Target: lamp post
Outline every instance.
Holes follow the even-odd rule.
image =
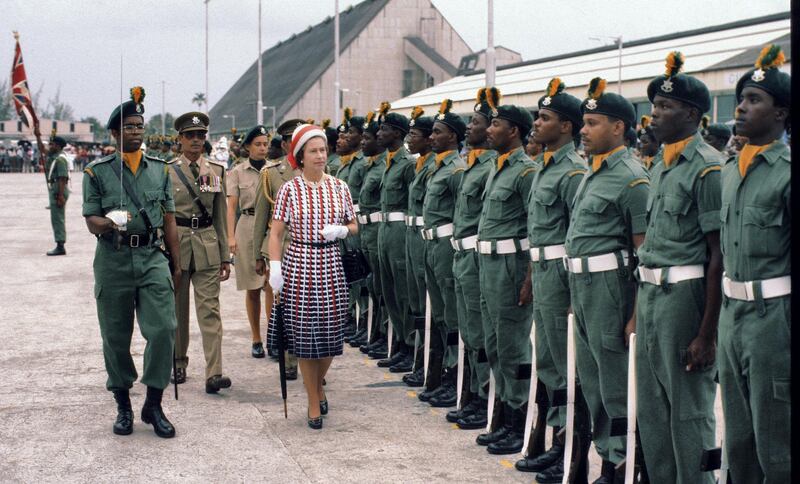
[[[269,109],[272,111],[272,127],[271,131],[275,132],[276,128],[275,124],[276,122],[276,107],[274,106],[263,106],[262,110],[266,110]]]
[[[206,114],[210,110],[208,109],[209,97],[209,83],[208,79],[209,67],[209,43],[208,20],[208,4],[210,0],[204,0],[205,8],[205,100]]]
[[[486,86],[489,87],[494,86],[495,82],[496,63],[494,42],[493,35],[494,27],[493,4],[493,0],[488,0],[488,4],[487,47],[485,55],[486,61],[485,75],[486,79]]]
[[[621,86],[622,80],[622,59],[623,39],[622,34],[618,36],[603,36],[589,37],[589,39],[594,40],[610,39],[614,41],[618,48],[618,92],[621,96],[622,90]]]
[[[262,87],[262,62],[261,39],[261,17],[262,19],[261,10],[261,0],[259,0],[258,5],[258,42],[257,75],[257,124],[263,124],[263,110]]]
[[[339,11],[339,1],[335,0],[334,32],[334,53],[335,75],[335,86],[334,114],[333,118],[338,117],[341,108],[340,101],[341,103],[340,85],[341,87],[340,78],[339,58],[340,40]]]
[[[234,129],[236,128],[235,119],[235,115],[229,114],[225,114],[221,116],[221,117],[226,119],[229,118],[232,120],[232,129]]]
[[[165,136],[165,81],[163,80],[161,81],[162,93],[162,106],[161,125],[161,130],[162,136]]]

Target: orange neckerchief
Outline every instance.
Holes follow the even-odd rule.
[[[543,162],[545,167],[548,165],[551,160],[553,156],[554,152],[550,151],[545,151],[543,155]]]
[[[505,163],[506,160],[514,153],[522,149],[522,147],[518,147],[518,148],[512,150],[506,153],[499,156],[497,162],[497,171],[500,171],[503,167]]]
[[[372,166],[377,158],[381,155],[379,153],[378,155],[370,156],[366,157],[368,158],[368,166]]]
[[[131,153],[127,153],[123,152],[123,159],[125,163],[129,168],[135,176],[141,161],[143,153],[140,149],[136,151]]]
[[[742,178],[744,178],[757,155],[766,150],[772,143],[760,146],[756,145],[746,144],[740,152],[738,162],[739,172]]]
[[[467,164],[470,169],[476,162],[479,156],[480,156],[487,150],[485,149],[473,149],[469,152],[468,156],[468,160]]]
[[[642,157],[642,160],[643,164],[648,171],[651,169],[652,164],[654,157],[652,156],[644,156],[646,157]]]
[[[428,152],[427,154],[419,156],[416,161],[415,170],[416,173],[419,173],[428,159],[432,153],[433,152]]]
[[[456,150],[449,150],[435,155],[435,164],[437,169],[440,167],[444,159],[455,151]]]
[[[597,172],[601,166],[602,162],[613,154],[623,149],[625,149],[625,145],[621,145],[616,148],[606,153],[601,154],[592,156],[592,171]]]
[[[682,140],[674,143],[664,144],[663,152],[663,156],[665,167],[669,168],[671,164],[677,159],[688,144],[693,139],[694,135],[692,135]]]
[[[395,155],[400,149],[393,151],[389,151],[386,160],[386,166],[388,169],[391,165],[392,160]]]
[[[340,162],[341,162],[340,166],[343,167],[347,166],[352,160],[355,156],[356,153],[350,153],[352,154],[345,155],[341,155],[340,158]]]

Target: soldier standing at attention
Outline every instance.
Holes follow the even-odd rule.
[[[219,301],[220,283],[228,279],[230,272],[230,254],[227,239],[227,210],[225,196],[225,180],[226,166],[202,156],[204,142],[208,129],[208,116],[199,112],[189,112],[178,117],[174,123],[183,151],[181,156],[169,164],[174,194],[183,276],[176,290],[176,310],[178,325],[176,336],[176,383],[185,383],[188,360],[190,283],[193,287],[197,319],[201,334],[206,362],[205,377],[205,391],[211,395],[231,386],[231,379],[222,375],[222,326]]]
[[[142,104],[144,89],[135,86],[131,91],[132,99],[115,108],[106,125],[117,144],[117,152],[93,162],[84,169],[82,211],[89,231],[98,238],[94,260],[95,295],[107,375],[106,388],[114,394],[118,414],[112,429],[115,434],[128,436],[133,430],[133,413],[129,393],[138,375],[130,351],[135,313],[143,336],[147,342],[144,353],[144,367],[141,382],[147,386],[146,397],[141,413],[142,422],[152,424],[156,435],[165,438],[175,437],[175,428],[164,415],[161,405],[163,390],[169,383],[176,329],[173,286],[181,280],[181,261],[175,218],[172,185],[168,168],[160,159],[148,157],[141,152],[144,108]],[[161,250],[162,238],[169,252],[173,255],[174,271],[171,275],[168,262]]]
[[[548,85],[547,93],[538,100],[539,115],[534,124],[533,139],[547,149],[535,160],[542,166],[534,176],[528,203],[528,239],[530,243],[531,273],[534,298],[533,309],[536,337],[536,375],[545,388],[549,401],[553,402],[556,390],[567,391],[567,320],[570,304],[570,293],[567,273],[562,261],[565,254],[564,244],[572,213],[574,196],[586,171],[585,161],[576,153],[575,141],[583,125],[579,99],[564,92],[565,84],[558,78],[553,78]],[[549,450],[537,456],[532,455],[517,462],[515,468],[525,472],[537,472],[536,481],[540,483],[560,483],[563,477],[564,451],[566,439],[566,408],[551,405],[547,412],[547,424],[553,427],[553,445]],[[582,396],[576,392],[575,411],[575,427],[581,444],[580,459],[586,459],[590,443],[590,426],[588,410]],[[587,465],[580,468],[588,472]]]
[[[639,263],[638,272],[639,287],[636,307],[638,422],[644,459],[648,464],[648,473],[653,482],[714,483],[713,473],[700,471],[702,451],[715,445],[715,352],[721,293],[722,258],[719,246],[720,170],[724,160],[720,153],[704,141],[698,130],[702,114],[711,108],[711,98],[707,87],[695,77],[680,73],[684,58],[680,52],[671,52],[667,57],[667,72],[652,80],[648,86],[648,97],[653,105],[651,127],[656,137],[665,143],[653,162],[647,209],[648,223],[646,237],[638,252]]]
[[[731,130],[727,125],[720,123],[710,123],[710,118],[706,115],[702,117],[701,126],[701,133],[706,142],[723,154],[731,137]]]
[[[166,162],[171,160],[173,158],[171,149],[172,145],[172,141],[166,136],[161,144],[161,149],[157,157],[161,159]]]
[[[330,125],[332,121],[327,118],[323,120],[321,127],[326,135],[326,140],[328,155],[326,162],[326,173],[335,176],[340,167],[340,161],[339,156],[336,151],[336,144],[338,140],[338,130]]]
[[[50,216],[56,247],[45,254],[49,256],[67,255],[64,245],[66,241],[65,214],[65,206],[70,193],[68,185],[69,179],[69,164],[63,150],[67,143],[65,139],[59,136],[53,136],[50,141],[48,163],[46,167],[48,187]]]
[[[229,171],[226,189],[228,208],[227,218],[228,226],[228,242],[231,254],[242,256],[237,258],[234,270],[236,277],[237,290],[246,290],[246,309],[251,331],[252,345],[251,356],[255,358],[264,358],[265,354],[261,337],[260,325],[261,307],[261,294],[265,281],[265,277],[256,273],[253,242],[254,227],[255,203],[260,177],[260,171],[264,166],[270,140],[267,128],[260,124],[249,131],[244,140],[244,144],[248,147],[249,158],[244,159]],[[241,214],[236,222],[237,208]]]
[[[394,372],[410,372],[413,361],[413,322],[410,317],[406,278],[405,248],[406,219],[408,203],[408,187],[414,176],[415,162],[402,142],[409,131],[409,118],[397,113],[386,113],[379,120],[380,127],[377,134],[378,144],[387,150],[384,173],[381,181],[380,204],[383,218],[378,230],[378,245],[381,286],[393,289],[382,292],[393,330],[394,341],[393,345],[394,353],[378,363],[378,367],[387,367]],[[391,107],[386,103],[386,112]]]
[[[591,415],[595,447],[602,460],[601,476],[595,484],[613,483],[616,466],[625,460],[625,437],[611,435],[612,428],[625,427],[627,403],[628,340],[636,326],[635,309],[636,286],[632,275],[634,251],[643,243],[646,226],[646,206],[649,189],[648,174],[624,144],[625,131],[635,123],[635,112],[632,104],[619,94],[604,92],[606,81],[595,77],[589,84],[589,97],[582,102],[583,126],[580,133],[585,148],[590,157],[589,169],[577,191],[565,245],[572,310],[575,316],[576,367],[582,390]]]
[[[488,130],[488,142],[498,153],[496,164],[490,172],[483,194],[484,202],[478,227],[479,272],[481,296],[481,307],[487,358],[496,383],[496,413],[498,420],[492,425],[503,424],[488,433],[480,434],[477,438],[478,445],[487,445],[488,452],[494,454],[513,454],[522,450],[531,373],[531,354],[530,337],[532,321],[532,301],[527,232],[527,202],[536,165],[523,151],[523,141],[532,128],[533,118],[527,109],[513,105],[493,106],[490,98],[491,122]]]
[[[499,105],[500,93],[495,87],[479,89],[472,115],[465,134],[466,142],[470,149],[456,199],[453,220],[453,271],[459,332],[464,343],[465,352],[468,363],[469,373],[464,373],[465,385],[469,395],[468,401],[461,409],[448,412],[446,419],[457,424],[460,429],[485,429],[487,422],[488,388],[490,371],[486,354],[480,299],[479,263],[477,249],[477,231],[483,203],[482,196],[489,173],[497,158],[497,152],[489,148],[487,135],[491,114],[488,96],[493,96],[492,105]]]
[[[777,45],[768,45],[763,50],[753,70],[746,72],[736,84],[737,109],[736,133],[748,139],[739,155],[726,164],[722,171],[721,242],[724,269],[723,286],[724,295],[719,324],[719,380],[725,420],[725,442],[732,482],[791,482],[791,295],[791,152],[780,139],[789,125],[791,101],[791,76],[779,70],[785,57]]]
[[[640,121],[640,128],[637,132],[639,143],[639,149],[640,159],[645,169],[650,172],[653,167],[654,159],[660,148],[660,143],[656,138],[653,130],[651,126],[651,116],[643,115]]]

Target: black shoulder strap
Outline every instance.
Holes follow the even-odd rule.
[[[174,169],[179,178],[193,199],[193,202],[197,205],[201,212],[203,218],[207,219],[211,218],[205,206],[204,206],[197,193],[193,188],[191,183],[186,176],[182,171],[179,166],[173,166]]]
[[[142,218],[149,233],[150,232],[154,232],[154,228],[137,195],[130,185],[127,179],[125,179],[121,172],[118,164],[113,161],[109,163],[116,176],[121,179],[124,190]]]

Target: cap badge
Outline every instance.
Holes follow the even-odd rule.
[[[438,113],[436,117],[437,120],[444,120],[446,116],[445,115],[444,113]]]
[[[498,116],[499,113],[497,109],[496,108],[492,108],[491,111],[492,116],[494,117]]]
[[[590,110],[595,110],[597,107],[597,103],[596,99],[592,98],[593,99],[589,99],[586,104],[586,108]]]
[[[338,128],[338,131],[344,133],[345,131],[345,127],[344,125],[340,125]]]
[[[415,120],[413,119],[409,121],[409,126],[414,126],[415,124]]]
[[[642,135],[645,135],[647,132],[645,128],[643,128],[638,132]]]
[[[136,104],[135,111],[138,113],[142,113],[142,105],[140,104]]]
[[[200,123],[200,119],[196,116],[193,116],[192,119],[192,124],[197,125],[201,124]]]
[[[552,99],[550,96],[546,96],[542,102],[543,107],[544,106],[549,106],[551,103]]]
[[[760,82],[764,80],[765,78],[765,72],[764,70],[759,68],[760,69],[755,70],[751,76],[751,79],[755,82]]]
[[[266,131],[264,127],[262,126],[260,129],[261,134],[266,134]]]
[[[671,80],[670,79],[666,79],[662,84],[660,88],[663,92],[667,92],[668,93],[673,91],[673,84]]]
[[[369,123],[365,122],[363,125],[363,129],[368,129],[369,125]]]

